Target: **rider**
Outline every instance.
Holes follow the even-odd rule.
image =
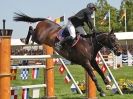
[[[67,27],[70,34],[71,35],[67,37],[62,41],[60,43],[61,46],[60,47],[65,43],[63,42],[65,42],[71,45],[72,44],[74,39],[76,36],[76,31],[80,34],[82,35],[80,36],[83,36],[87,34],[84,29],[83,26],[84,26],[84,22],[86,22],[88,26],[92,31],[93,32],[95,32],[95,29],[93,24],[92,17],[91,17],[94,11],[96,11],[96,7],[93,3],[89,3],[86,8],[85,8],[81,10],[76,14],[75,15],[68,18],[68,22],[66,27]]]

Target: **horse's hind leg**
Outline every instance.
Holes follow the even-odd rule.
[[[101,87],[99,86],[98,82],[94,73],[91,65],[90,62],[89,63],[82,65],[84,67],[88,74],[94,82],[97,89],[100,93],[100,96],[105,96],[105,94]]]
[[[28,44],[29,42],[29,40],[31,36],[32,34],[33,36],[34,30],[32,26],[29,26],[29,30],[27,36],[25,40],[25,44]]]

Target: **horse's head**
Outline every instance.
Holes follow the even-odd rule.
[[[114,52],[116,56],[117,54],[117,56],[121,55],[122,51],[122,50],[118,41],[118,40],[115,35],[113,29],[109,32],[111,33],[104,33],[104,35],[99,36],[100,41],[99,39],[98,42],[102,44],[104,46],[108,48]]]

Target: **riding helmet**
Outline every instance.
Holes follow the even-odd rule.
[[[87,5],[87,9],[96,11],[96,7],[95,4],[91,3],[90,3],[88,4]]]

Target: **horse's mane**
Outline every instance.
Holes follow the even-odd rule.
[[[93,38],[97,35],[98,35],[106,33],[107,32],[98,32],[94,33],[94,32],[90,34],[89,33],[86,35],[84,36],[80,35],[84,38],[88,38],[93,37]]]

